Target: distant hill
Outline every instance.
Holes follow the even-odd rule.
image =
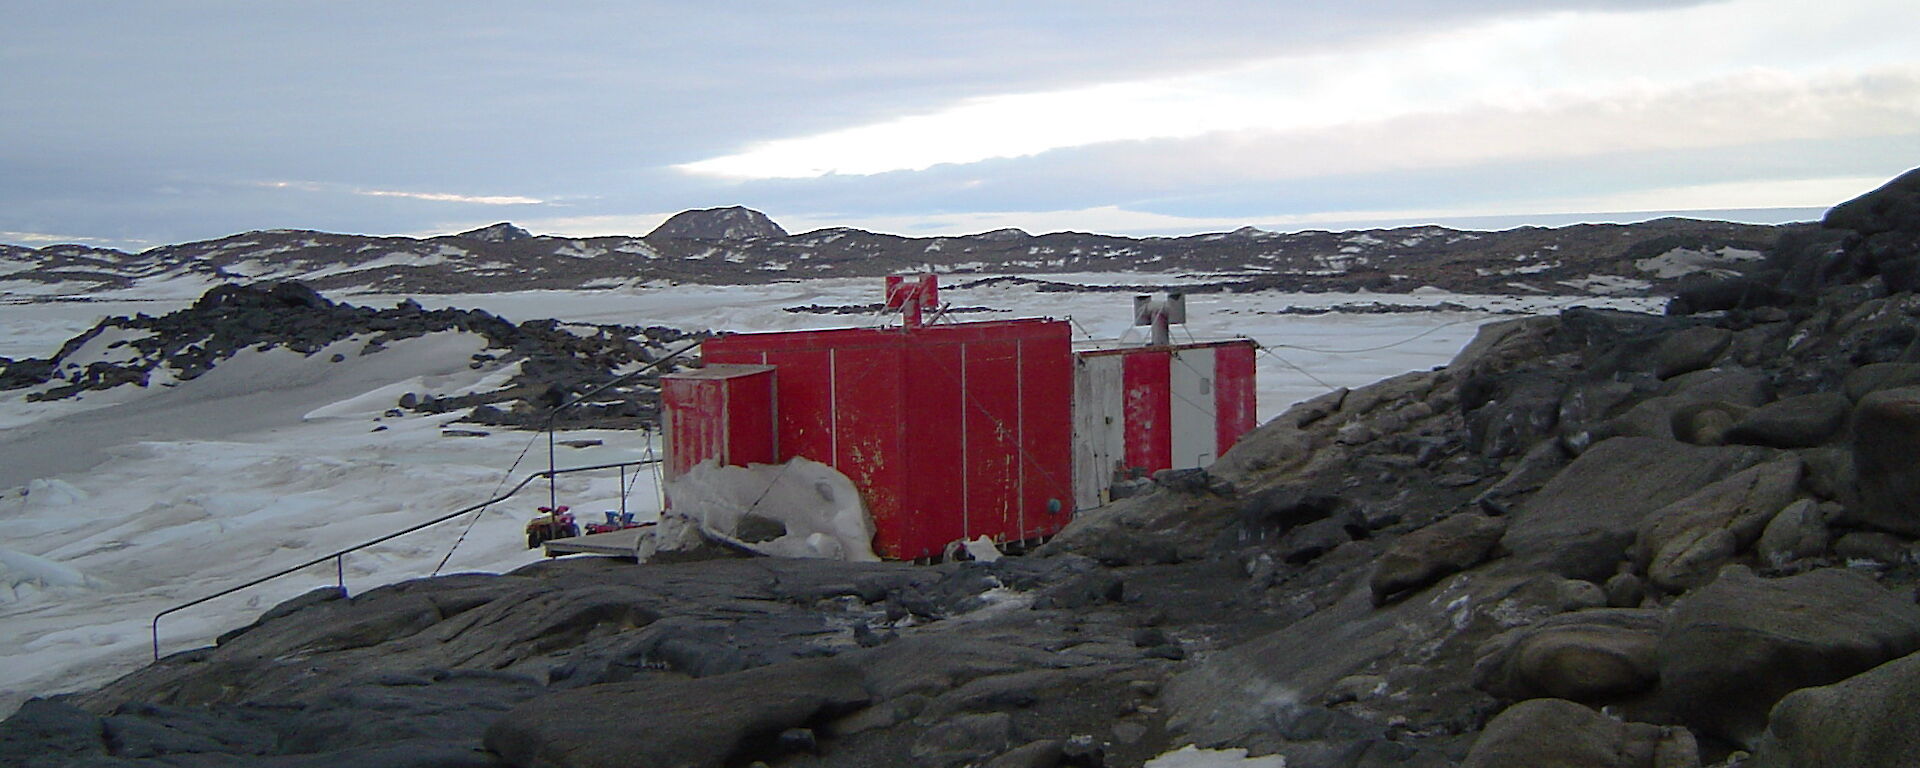
[[[535,236],[509,223],[432,238],[379,237],[292,230],[254,231],[206,241],[159,247],[136,254],[71,244],[34,248],[0,245],[0,293],[17,297],[70,296],[174,282],[200,287],[216,283],[294,280],[328,292],[454,293],[530,289],[594,289],[648,281],[755,283],[801,278],[871,276],[910,271],[979,275],[1122,271],[1215,276],[1224,290],[1408,292],[1428,285],[1458,292],[1635,295],[1667,295],[1692,274],[1732,272],[1760,259],[1784,227],[1669,218],[1634,224],[1599,224],[1477,232],[1429,226],[1342,232],[1275,233],[1248,227],[1225,233],[1172,237],[1135,238],[1070,232],[1034,235],[1012,228],[959,237],[910,238],[841,227],[791,235],[761,212],[735,207],[683,212],[647,235],[574,238]]]

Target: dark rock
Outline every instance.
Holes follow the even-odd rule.
[[[1799,688],[1833,683],[1920,648],[1920,607],[1858,574],[1830,568],[1781,579],[1761,580],[1742,567],[1729,567],[1714,581],[1678,600],[1659,642],[1660,686],[1657,695],[1665,708],[1693,729],[1751,748],[1765,727],[1768,709],[1784,695]]]
[[[1783,399],[1748,412],[1735,426],[1725,432],[1726,442],[1780,448],[1803,448],[1825,444],[1844,428],[1853,405],[1846,395],[1838,392],[1824,392]]]
[[[1073,554],[1087,556],[1108,565],[1144,565],[1173,563],[1204,556],[1234,519],[1225,498],[1211,494],[1178,494],[1163,492],[1127,498],[1094,510],[1081,510],[1055,538],[1035,551],[1040,555]]]
[[[1787,695],[1772,710],[1767,731],[1754,755],[1756,768],[1826,768],[1833,765],[1854,768],[1904,768],[1914,764],[1915,755],[1920,755],[1920,730],[1912,726],[1920,720],[1920,655],[1909,655],[1831,685],[1804,688]]]
[[[1655,348],[1649,360],[1652,373],[1659,379],[1669,379],[1678,375],[1708,368],[1730,346],[1733,336],[1731,332],[1724,329],[1705,326],[1697,326],[1666,335]]]
[[[512,710],[486,730],[485,745],[512,765],[627,766],[635,764],[720,767],[778,753],[780,734],[866,706],[871,696],[859,685],[860,670],[836,659],[813,659],[695,680],[661,679],[591,686],[542,696]],[[635,713],[645,713],[646,728],[633,728]]]
[[[1756,542],[1773,516],[1795,498],[1802,472],[1802,462],[1791,454],[1785,459],[1748,468],[1711,484],[1648,515],[1640,524],[1632,554],[1636,568],[1647,574],[1652,585],[1668,591],[1683,591],[1710,580],[1733,555]]]
[[[1637,576],[1630,572],[1623,572],[1610,577],[1603,586],[1603,591],[1606,597],[1607,605],[1614,608],[1635,608],[1641,605],[1646,595],[1645,583]]]
[[[1684,284],[1676,290],[1674,299],[1667,304],[1666,313],[1670,315],[1687,315],[1696,313],[1788,305],[1793,302],[1794,294],[1776,288],[1778,275],[1770,277],[1762,276],[1737,276]]]
[[[65,702],[33,697],[27,701],[0,725],[0,761],[8,765],[31,765],[30,760],[38,758],[53,766],[56,760],[106,755],[103,724],[100,717]]]
[[[1868,364],[1855,369],[1846,375],[1843,385],[1844,393],[1856,403],[1874,392],[1886,389],[1920,386],[1920,363],[1889,363]]]
[[[502,222],[458,233],[454,237],[493,243],[502,243],[530,239],[534,237],[526,230],[514,225],[509,222]]]
[[[1340,519],[1326,519],[1296,528],[1286,533],[1276,545],[1275,549],[1285,563],[1297,565],[1313,560],[1352,540],[1356,525]]]
[[[1696,768],[1700,765],[1696,743],[1684,729],[1671,729],[1640,723],[1623,723],[1574,702],[1556,699],[1533,699],[1514,705],[1489,722],[1463,763],[1461,768],[1514,768],[1520,766],[1563,768]]]
[[[1469,447],[1483,456],[1494,458],[1520,454],[1540,440],[1554,434],[1567,385],[1562,376],[1537,372],[1519,372],[1500,374],[1484,374],[1465,380],[1460,391],[1461,404],[1466,417]]]
[[[1089,606],[1120,602],[1125,599],[1125,582],[1122,577],[1104,569],[1088,571],[1065,577],[1043,588],[1035,598],[1034,607],[1038,609],[1081,609]]]
[[[1920,536],[1920,462],[1913,457],[1920,456],[1920,386],[1877,391],[1863,398],[1855,412],[1852,452],[1860,497],[1859,508],[1849,510],[1858,519],[1877,528],[1911,536]]]
[[[1266,488],[1250,495],[1241,504],[1238,511],[1240,528],[1249,535],[1245,537],[1255,541],[1275,538],[1296,527],[1328,518],[1343,507],[1343,501],[1336,496],[1306,492],[1289,486]]]
[[[1006,751],[1011,747],[1014,737],[1013,720],[1005,711],[975,714],[963,714],[935,724],[924,732],[912,745],[911,754],[916,765],[937,766],[953,766],[977,761]]]
[[[985,764],[986,768],[1055,768],[1061,764],[1064,754],[1062,741],[1057,739],[1043,739],[1034,741],[1004,753]]]
[[[1834,555],[1844,561],[1851,562],[1865,561],[1882,564],[1896,564],[1903,558],[1908,543],[1898,536],[1876,531],[1854,531],[1840,536],[1833,544]]]
[[[1473,514],[1458,514],[1402,537],[1379,556],[1369,583],[1375,605],[1380,605],[1405,592],[1421,589],[1448,575],[1470,568],[1488,558],[1508,527],[1505,519]]]
[[[1745,447],[1695,447],[1671,441],[1646,438],[1612,438],[1589,449],[1514,512],[1512,524],[1500,543],[1522,562],[1570,577],[1599,583],[1615,574],[1644,517],[1764,458],[1763,450]]]
[[[1864,235],[1872,235],[1887,232],[1920,232],[1920,168],[1907,172],[1870,192],[1835,206],[1827,212],[1821,224],[1830,229],[1849,229]]]
[[[1827,553],[1830,535],[1825,514],[1817,503],[1810,499],[1801,499],[1781,510],[1767,525],[1756,545],[1756,552],[1764,563],[1776,568],[1801,559],[1820,557]]]
[[[1143,657],[1179,661],[1187,659],[1187,653],[1182,646],[1170,643],[1147,648],[1143,652]]]
[[[1655,655],[1663,620],[1658,611],[1631,609],[1594,609],[1564,614],[1499,635],[1481,647],[1474,671],[1476,687],[1503,699],[1560,698],[1597,706],[1651,689],[1658,680],[1658,664]]]
[[[738,240],[750,238],[782,238],[787,236],[787,232],[763,213],[738,206],[684,211],[669,218],[646,236],[650,239],[669,238],[722,240]]]
[[[1825,500],[1858,506],[1858,497],[1851,445],[1835,445],[1812,449],[1806,449],[1797,452],[1806,464],[1806,474],[1803,481],[1807,490],[1816,497]]]
[[[1705,401],[1685,404],[1675,409],[1670,416],[1670,426],[1675,439],[1694,445],[1710,446],[1723,445],[1729,442],[1728,433],[1752,410],[1746,407],[1718,401]]]
[[[1106,764],[1106,757],[1104,748],[1098,740],[1086,735],[1076,735],[1066,740],[1062,747],[1062,764],[1076,768],[1103,768]]]
[[[1667,380],[1662,394],[1682,396],[1684,402],[1719,401],[1747,407],[1757,407],[1773,400],[1773,394],[1768,375],[1759,369],[1731,366],[1722,366],[1685,373]]]

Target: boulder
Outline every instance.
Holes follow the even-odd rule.
[[[1678,600],[1660,638],[1660,708],[1694,729],[1745,746],[1753,746],[1766,725],[1767,711],[1784,695],[1799,688],[1833,683],[1920,648],[1920,607],[1863,576],[1846,570],[1824,569],[1782,579],[1763,580],[1744,567],[1731,566],[1712,582]]]
[[[1619,415],[1591,430],[1596,438],[1619,436],[1655,437],[1665,439],[1675,438],[1674,427],[1679,412],[1697,403],[1717,403],[1740,408],[1756,407],[1771,400],[1771,386],[1763,372],[1745,368],[1726,367],[1706,369],[1680,375],[1666,382],[1657,395],[1639,401]]]
[[[1531,371],[1477,375],[1463,382],[1460,392],[1461,405],[1465,415],[1469,448],[1490,459],[1520,454],[1539,441],[1554,434],[1566,386],[1563,376]]]
[[[1874,392],[1886,389],[1920,386],[1920,363],[1903,363],[1888,362],[1868,364],[1855,369],[1847,374],[1842,385],[1842,390],[1852,401],[1857,402]]]
[[[1646,595],[1645,583],[1636,575],[1630,572],[1622,572],[1610,577],[1603,586],[1607,606],[1615,608],[1634,608],[1640,606]]]
[[[868,705],[870,697],[860,684],[860,669],[832,658],[799,661],[700,679],[654,679],[592,686],[549,694],[514,708],[485,731],[485,746],[513,766],[599,766],[662,765],[717,768],[771,756],[781,733]],[[633,727],[641,715],[646,727]]]
[[[1732,342],[1733,334],[1729,330],[1707,326],[1697,326],[1666,335],[1654,348],[1649,360],[1654,375],[1663,380],[1709,367]]]
[[[1512,513],[1512,523],[1501,543],[1523,564],[1598,583],[1615,574],[1644,517],[1766,457],[1763,450],[1749,447],[1696,447],[1668,440],[1623,436],[1597,443]]]
[[[1475,687],[1504,699],[1558,698],[1598,705],[1650,690],[1658,680],[1656,653],[1662,623],[1659,611],[1632,609],[1591,609],[1558,615],[1499,635],[1481,646],[1474,670]]]
[[[1791,504],[1777,513],[1767,525],[1756,545],[1756,553],[1764,564],[1777,568],[1798,560],[1823,556],[1827,553],[1830,536],[1826,515],[1818,503],[1810,499],[1802,499]]]
[[[1445,519],[1401,537],[1379,556],[1369,584],[1374,605],[1382,605],[1403,593],[1423,588],[1448,575],[1473,567],[1487,558],[1506,530],[1507,520],[1476,514],[1459,514]]]
[[[1856,408],[1852,449],[1860,500],[1858,508],[1849,510],[1855,519],[1877,528],[1911,536],[1920,536],[1920,462],[1914,459],[1920,455],[1920,386],[1877,391],[1864,397]]]
[[[1840,536],[1833,544],[1834,555],[1847,563],[1862,561],[1884,564],[1892,564],[1900,561],[1907,549],[1906,542],[1898,536],[1876,531],[1853,531]]]
[[[1462,764],[1462,768],[1514,768],[1520,766],[1540,768],[1698,768],[1698,748],[1685,729],[1668,728],[1642,723],[1623,723],[1572,701],[1556,699],[1532,699],[1512,706],[1490,721]]]
[[[1803,469],[1802,461],[1793,455],[1785,459],[1755,466],[1713,483],[1648,515],[1640,525],[1633,552],[1635,567],[1646,574],[1653,585],[1669,591],[1683,591],[1705,582],[1738,552],[1755,543],[1773,516],[1795,498]]]
[[[1081,511],[1057,536],[1036,551],[1042,555],[1077,554],[1111,565],[1145,565],[1171,563],[1202,556],[1229,528],[1236,518],[1227,500],[1208,494],[1181,494],[1163,490],[1148,494],[1125,498],[1095,510]]]
[[[1836,392],[1822,392],[1779,400],[1751,411],[1724,433],[1725,440],[1730,443],[1792,449],[1822,445],[1836,436],[1845,426],[1853,404],[1844,393]]]
[[[1920,717],[1920,654],[1912,654],[1833,684],[1801,689],[1786,696],[1771,711],[1768,730],[1754,756],[1756,768],[1826,768],[1837,765],[1852,768],[1907,768],[1920,756]]]
[[[1851,229],[1865,236],[1889,232],[1920,232],[1920,169],[1913,169],[1872,191],[1831,208],[1821,222],[1827,229]]]
[[[1728,443],[1728,434],[1752,409],[1716,400],[1684,404],[1673,411],[1669,418],[1671,430],[1675,439],[1691,444],[1708,446],[1721,445]]]

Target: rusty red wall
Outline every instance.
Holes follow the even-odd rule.
[[[1217,415],[1216,436],[1218,443],[1216,456],[1224,455],[1240,438],[1256,426],[1257,416],[1255,366],[1255,345],[1250,341],[1240,343],[1215,346],[1215,411]]]
[[[715,366],[699,371],[661,377],[662,414],[666,425],[667,459],[664,472],[667,478],[678,477],[700,462],[713,458],[724,464],[772,463],[776,450],[776,429],[773,421],[776,383],[774,370],[759,366]]]
[[[1048,535],[1062,528],[1071,515],[1071,417],[1072,365],[1068,323],[1046,319],[928,326],[916,329],[858,329],[729,335],[705,342],[702,355],[708,362],[776,365],[779,461],[800,455],[835,466],[860,488],[876,524],[875,552],[903,560],[937,554],[951,541],[984,535],[1004,541]]]

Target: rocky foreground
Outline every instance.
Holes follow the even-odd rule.
[[[398,584],[344,599],[326,590],[283,605],[211,647],[177,654],[97,691],[30,702],[0,727],[0,761],[18,765],[767,766],[1130,766],[1188,742],[1283,755],[1293,768],[1381,766],[1911,766],[1920,750],[1920,549],[1920,246],[1920,171],[1831,211],[1821,231],[1790,233],[1751,274],[1684,293],[1667,317],[1585,310],[1491,325],[1448,366],[1305,402],[1252,434],[1207,472],[1163,473],[1155,490],[1082,515],[1033,556],[930,566],[723,558],[639,567],[609,558],[550,561],[504,575],[460,575]]]

